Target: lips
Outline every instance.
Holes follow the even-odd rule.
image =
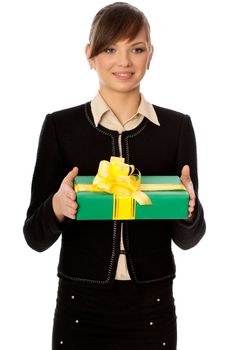
[[[117,78],[121,80],[125,80],[130,79],[133,75],[135,73],[131,72],[116,72],[112,74]]]

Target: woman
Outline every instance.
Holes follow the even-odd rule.
[[[31,201],[24,226],[24,233],[28,244],[37,251],[43,251],[48,248],[62,235],[62,243],[58,270],[59,284],[53,331],[52,350],[63,349],[176,349],[176,318],[172,287],[175,274],[175,265],[171,248],[171,240],[184,249],[188,249],[197,244],[205,233],[204,212],[197,196],[198,187],[196,149],[194,133],[190,118],[184,114],[149,104],[140,92],[140,83],[151,61],[153,50],[150,38],[150,28],[147,19],[141,11],[127,3],[117,2],[102,8],[94,18],[86,51],[87,58],[91,68],[95,69],[99,78],[99,91],[91,102],[47,115],[42,128],[33,179]],[[100,160],[109,159],[111,155],[124,157],[127,163],[135,165],[143,175],[179,175],[190,195],[188,220],[78,221],[78,206],[72,180],[78,175],[96,175]]]

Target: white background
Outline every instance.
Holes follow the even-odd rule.
[[[51,334],[57,287],[56,271],[59,254],[60,240],[44,253],[37,253],[27,246],[22,233],[22,228],[30,198],[30,187],[41,125],[47,113],[80,104],[89,100],[96,94],[98,83],[94,71],[90,71],[84,54],[84,50],[93,16],[107,1],[42,0],[38,1],[28,0],[15,1],[9,0],[0,4],[1,62],[0,66],[1,102],[0,113],[1,213],[0,260],[1,276],[0,293],[1,343],[4,349],[50,350]],[[205,209],[207,233],[199,245],[187,252],[173,246],[177,267],[177,277],[175,281],[175,295],[178,319],[178,350],[232,349],[231,331],[232,295],[231,281],[232,277],[231,238],[231,131],[229,124],[231,117],[231,83],[232,79],[231,18],[230,1],[198,0],[157,0],[151,1],[131,1],[146,13],[151,25],[153,42],[155,50],[152,65],[145,78],[141,90],[149,101],[158,105],[178,110],[191,116],[197,139],[200,188],[200,197]]]

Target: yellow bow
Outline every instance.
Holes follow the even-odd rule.
[[[130,197],[136,200],[140,205],[144,205],[151,204],[151,200],[145,193],[140,190],[141,180],[141,175],[139,170],[137,174],[135,173],[136,169],[135,169],[134,165],[130,165],[125,163],[125,159],[120,157],[112,157],[110,158],[110,162],[105,160],[101,161],[99,164],[98,172],[93,181],[93,186],[98,190],[117,195]]]

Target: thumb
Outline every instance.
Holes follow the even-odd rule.
[[[191,181],[190,174],[190,167],[188,165],[184,165],[182,169],[181,176],[181,180],[184,181]]]
[[[68,185],[73,186],[73,181],[76,176],[77,176],[78,172],[78,168],[76,167],[74,167],[67,175],[64,179],[64,182]]]
[[[188,165],[184,165],[182,169],[181,176],[181,178],[180,176],[181,181],[187,190],[189,192],[190,196],[195,196],[192,181],[190,175],[190,167]]]

